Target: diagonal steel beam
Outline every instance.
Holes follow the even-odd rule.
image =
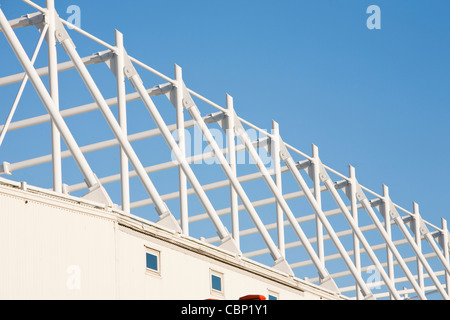
[[[374,211],[371,206],[369,201],[363,191],[361,187],[356,178],[354,180],[357,189],[356,196],[359,201],[374,223],[382,237],[389,249],[392,253],[409,281],[413,287],[415,291],[422,300],[427,300],[425,294],[416,281],[410,270],[391,239]]]
[[[382,265],[368,242],[361,231],[344,202],[338,193],[332,181],[319,158],[315,158],[319,171],[319,177],[322,182],[326,187],[341,210],[349,224],[351,228],[366,251],[366,252],[372,261],[375,265],[383,280],[393,297],[397,300],[401,299],[399,294],[395,287],[395,283],[393,281],[385,271]],[[301,174],[296,175],[302,180]],[[307,196],[308,199],[311,198],[310,203],[312,200],[312,196]],[[359,273],[357,268],[355,266],[355,271]],[[327,232],[331,235],[329,230],[327,228]],[[303,184],[305,187],[306,185],[304,182]]]
[[[83,175],[90,191],[85,197],[90,198],[94,195],[109,205],[112,205],[111,200],[93,172],[76,142],[70,131],[59,112],[56,105],[36,71],[17,37],[8,22],[2,10],[0,8],[0,26],[2,29],[4,34],[17,57],[28,76],[51,118],[57,127],[67,146],[71,152],[76,163]]]
[[[196,123],[206,141],[215,155],[224,172],[229,180],[233,188],[244,205],[253,222],[258,230],[270,252],[275,262],[274,268],[277,268],[289,274],[294,275],[291,269],[270,236],[259,216],[250,201],[246,193],[237,178],[234,171],[226,159],[203,119],[198,109],[188,91],[185,85],[184,87],[184,93],[183,104]],[[234,113],[233,117],[236,121],[237,117]]]
[[[154,200],[156,210],[160,218],[158,223],[178,232],[180,231],[179,225],[167,206],[162,200],[158,192],[144,168],[138,157],[114,116],[108,105],[78,53],[70,37],[59,19],[55,34],[56,38],[61,44],[64,50],[74,63],[77,70],[102,113],[104,117],[118,141],[122,149],[126,154],[148,194]]]
[[[309,242],[308,239],[300,226],[297,222],[295,216],[291,210],[278,187],[273,180],[268,170],[259,156],[258,153],[254,147],[250,138],[241,123],[236,113],[234,117],[235,121],[235,130],[237,136],[248,152],[258,168],[270,190],[276,199],[277,202],[288,219],[292,227],[302,243],[307,253],[313,262],[320,276],[322,286],[339,293],[339,289],[321,261],[317,254]],[[296,168],[296,165],[291,158],[293,168]],[[283,161],[284,161],[282,152],[279,153]],[[369,296],[370,290],[368,290],[366,296]]]
[[[46,21],[48,24],[48,32],[47,41],[48,49],[49,91],[54,102],[59,111],[59,93],[58,72],[57,51],[55,35],[57,15],[55,9],[55,0],[46,0],[47,11],[46,16]],[[53,182],[53,190],[60,193],[63,191],[62,180],[61,146],[61,136],[52,120],[51,127],[52,164]]]
[[[342,258],[358,284],[362,292],[366,299],[373,299],[373,294],[361,276],[351,259],[322,210],[320,205],[310,190],[306,182],[297,169],[294,161],[281,138],[280,136],[280,154],[281,158],[289,169],[302,190],[303,190],[308,201],[318,217],[321,223],[329,235],[340,254]],[[329,179],[324,181],[322,178],[324,173],[320,172],[319,176],[323,182],[332,181]],[[320,168],[320,161],[317,156],[314,160]],[[348,211],[345,205],[341,210],[345,209]],[[349,217],[350,213],[348,213]],[[369,250],[370,246],[368,246]]]
[[[218,234],[222,241],[221,245],[219,246],[235,253],[241,254],[233,239],[223,224],[197,178],[188,163],[185,156],[181,150],[152,100],[148,94],[139,75],[131,62],[129,56],[125,54],[126,60],[124,71],[125,75],[133,86],[136,89],[150,114],[176,159],[177,163],[183,171],[197,195],[202,205],[208,213],[210,218],[218,233]]]
[[[44,15],[40,12],[35,12],[37,13],[28,14],[16,19],[8,21],[8,23],[12,29],[18,28],[21,27],[27,27],[38,24],[44,22]],[[0,32],[3,32],[3,28],[0,27]]]
[[[415,253],[417,257],[421,262],[441,295],[445,300],[449,300],[449,296],[448,296],[438,278],[419,248],[408,230],[403,220],[396,209],[394,205],[390,201],[390,209],[389,213],[408,241]],[[435,252],[440,259],[441,251],[437,248],[433,247],[433,243],[436,247],[436,245],[426,225],[422,223],[420,226],[420,231],[423,236],[427,239]],[[444,267],[448,268],[448,264],[444,263]],[[437,251],[434,249],[438,249]]]
[[[5,123],[1,128],[0,141],[0,146],[1,146],[6,134],[7,133],[13,117],[24,90],[29,78],[26,72],[23,77],[22,82],[15,99],[12,106],[9,114]],[[48,31],[48,25],[45,25],[42,31],[39,39],[31,60],[31,64],[34,65],[36,59],[39,52],[44,39]]]

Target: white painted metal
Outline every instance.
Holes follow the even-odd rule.
[[[361,264],[360,247],[360,243],[357,235],[355,230],[359,229],[358,222],[358,206],[356,196],[356,177],[355,168],[349,164],[349,180],[350,178],[349,184],[348,197],[350,200],[350,208],[352,216],[354,223],[354,227],[352,231],[353,237],[353,249],[354,263],[356,268],[359,273],[361,273]],[[361,290],[360,292],[359,286],[355,283],[356,298],[360,301],[363,297]]]
[[[124,56],[125,55],[124,48],[123,35],[117,30],[115,30],[115,37],[117,49],[115,58],[116,66],[115,74],[117,81],[118,112],[119,124],[122,129],[123,134],[127,136],[127,115],[126,96],[125,79],[123,71],[125,65]],[[122,204],[122,209],[126,212],[130,212],[130,197],[129,174],[129,162],[123,147],[121,147],[120,152],[121,198]]]
[[[382,209],[384,217],[385,222],[385,226],[386,232],[390,240],[392,240],[391,219],[391,217],[389,213],[390,211],[390,207],[389,188],[385,185],[383,185],[383,200]],[[386,255],[388,274],[391,282],[394,281],[395,276],[394,271],[394,262],[392,253],[387,247],[386,254]],[[391,296],[392,298],[392,294],[391,292]]]
[[[354,221],[352,216],[334,187],[328,175],[325,170],[321,170],[320,174],[320,178],[323,182],[340,208],[345,217],[361,243],[372,261],[376,266],[378,271],[383,279],[385,283],[388,287],[391,294],[394,299],[398,300],[400,297],[393,283],[393,279],[388,277],[388,276],[384,270],[369,244],[367,242],[365,238],[362,234],[356,222]]]
[[[356,179],[355,168],[350,165],[348,177],[323,164],[320,160],[317,146],[312,145],[312,157],[281,140],[279,124],[273,121],[272,134],[237,116],[232,96],[226,94],[226,109],[185,86],[181,68],[175,64],[175,78],[171,79],[148,65],[128,55],[124,47],[122,34],[116,30],[116,43],[111,45],[58,17],[54,9],[54,0],[47,0],[45,9],[29,0],[22,0],[40,12],[8,21],[0,9],[0,28],[26,72],[0,78],[0,87],[23,81],[15,102],[0,135],[0,145],[8,131],[23,129],[50,121],[54,124],[52,141],[52,154],[12,163],[3,161],[0,173],[14,176],[16,171],[52,161],[54,197],[71,197],[66,194],[89,188],[88,194],[81,201],[96,201],[96,206],[112,209],[116,207],[102,185],[120,181],[121,189],[122,216],[137,219],[131,212],[144,206],[155,205],[159,216],[158,227],[171,229],[184,233],[173,238],[195,240],[190,236],[195,224],[205,219],[211,219],[218,237],[211,236],[196,243],[212,248],[212,243],[221,242],[219,247],[229,251],[238,259],[251,259],[270,254],[279,275],[277,281],[286,281],[301,276],[304,268],[313,266],[320,276],[308,279],[336,292],[351,293],[358,299],[384,298],[397,299],[426,299],[430,293],[437,292],[444,299],[449,299],[450,288],[449,239],[446,221],[442,220],[442,227],[434,226],[422,218],[416,202],[411,213],[391,201],[386,185],[380,195],[360,185]],[[63,118],[93,111],[99,108],[116,138],[79,147]],[[96,102],[59,111],[59,72],[76,68]],[[177,159],[145,167],[129,143],[160,135]],[[84,157],[83,153],[102,150],[119,145],[121,162],[118,174],[97,178]],[[49,114],[13,122],[12,117],[28,76]],[[127,102],[142,100],[158,128],[127,135]],[[86,66],[105,62],[113,72],[117,83],[117,97],[105,100]],[[191,167],[199,160],[216,159],[227,177],[223,180],[210,182],[202,185]],[[30,62],[12,28],[35,26],[41,31],[41,38]],[[148,174],[172,168],[178,169],[177,187],[176,191],[160,195]],[[108,49],[82,59],[66,31],[64,25]],[[86,181],[68,186],[62,184],[60,161],[72,155]],[[193,155],[187,154],[185,129],[197,126],[211,150]],[[175,108],[175,124],[166,125],[151,96],[167,95]],[[252,181],[257,182],[262,179],[272,195],[251,202],[243,183]],[[245,150],[255,163],[257,171],[239,176],[236,154]],[[145,88],[133,64],[169,82],[149,89]],[[229,205],[217,210],[206,192],[229,187]],[[48,67],[34,68],[33,63],[48,28]],[[134,193],[128,182],[134,177],[139,177],[150,198],[130,202],[130,195]],[[125,250],[120,221],[111,223],[115,237],[111,243],[116,253]],[[219,122],[225,133],[226,148],[219,147],[208,125]],[[372,261],[380,278],[378,282],[365,283],[365,274],[373,267],[362,263],[364,253]],[[292,174],[302,191],[284,193],[284,173]],[[189,195],[197,195],[206,213],[190,213],[187,209]],[[298,201],[305,197],[313,214],[293,211],[287,201]],[[192,100],[192,96],[220,111],[203,118],[199,108]],[[342,214],[351,228],[336,232],[333,223],[327,218]],[[264,247],[242,252],[252,234],[260,234]],[[264,224],[262,218],[255,208],[263,209],[273,204],[273,222]],[[266,147],[272,158],[273,168],[267,169],[256,149]],[[114,292],[116,298],[124,297],[120,271],[115,270]],[[338,207],[326,211],[322,209],[322,192],[331,195]],[[56,41],[60,42],[71,61],[57,64]],[[165,201],[179,200],[179,224],[168,208]],[[292,260],[292,251],[300,247],[305,248],[310,260]],[[246,210],[255,227],[241,228],[239,214]],[[42,190],[21,181],[14,187],[22,191],[42,192]],[[302,226],[306,223],[315,221],[314,235],[307,237]],[[252,141],[242,125],[259,133],[263,138]],[[287,240],[285,232],[291,226],[300,241]],[[125,94],[125,76],[138,92]],[[413,248],[414,256],[405,257],[401,255],[403,245]],[[378,231],[382,238],[382,243],[372,243],[370,232]],[[362,213],[372,219],[372,224],[359,226]],[[335,253],[324,252],[328,240],[339,250]],[[60,152],[59,133],[70,150]],[[309,176],[313,187],[309,188],[301,173],[304,169]],[[335,261],[343,261],[348,270],[334,269]],[[352,237],[352,249],[345,248],[343,242],[347,236]],[[49,91],[45,88],[40,77],[49,75]],[[118,104],[118,122],[109,108]],[[339,194],[338,189],[344,190],[349,200],[347,205]],[[184,120],[184,107],[194,120]],[[393,240],[398,228],[404,238]],[[221,217],[226,218],[231,228],[231,235]],[[128,238],[125,242],[130,246],[139,242]],[[435,259],[441,265],[431,267],[430,259]],[[296,163],[288,150],[302,159]],[[269,234],[276,231],[277,246]],[[114,263],[121,264],[120,255],[113,258]],[[375,209],[384,217],[384,225],[380,220]],[[329,174],[336,175],[340,181],[333,181]],[[178,129],[177,140],[170,134]],[[236,134],[242,144],[236,146]],[[129,171],[128,160],[135,170]],[[424,239],[430,246],[421,246]],[[397,271],[396,266],[400,267],[404,275]],[[370,201],[364,192],[374,198]],[[163,283],[151,282],[157,287]],[[411,269],[409,263],[418,266]]]
[[[178,82],[175,88],[176,96],[176,106],[175,104],[176,111],[177,133],[177,138],[178,144],[180,151],[184,157],[186,156],[185,145],[185,131],[184,108],[182,103],[183,95],[184,83],[182,77],[182,69],[179,65],[175,65],[175,80]],[[188,213],[187,183],[187,180],[182,168],[179,167],[178,173],[179,175],[179,190],[180,214],[181,226],[183,233],[187,235],[189,234]]]
[[[120,144],[137,173],[147,192],[155,202],[155,206],[159,216],[161,217],[160,223],[171,227],[176,230],[180,229],[169,209],[161,199],[157,190],[149,177],[146,173],[144,168],[137,155],[129,142],[124,135],[120,126],[109,108],[97,86],[88,71],[81,58],[78,54],[72,41],[62,25],[61,23],[56,30],[56,37],[70,58],[74,63],[76,68],[103,114],[110,127]]]
[[[262,175],[266,183],[275,197],[278,203],[287,217],[296,233],[311,259],[314,263],[319,273],[323,285],[338,291],[337,287],[333,280],[313,249],[301,227],[295,222],[295,217],[274,181],[272,179],[267,169],[252,144],[247,134],[243,128],[241,123],[237,120],[235,126],[237,135],[246,148]],[[289,169],[296,168],[296,166],[290,158],[291,162],[287,165]],[[280,155],[281,159],[284,160],[286,155],[281,148]]]
[[[192,170],[170,132],[168,128],[153,102],[149,96],[147,95],[141,79],[132,65],[128,63],[125,68],[125,74],[128,78],[141,97],[141,98],[158,127],[166,142],[171,149],[180,167],[183,171],[196,193],[203,206],[208,213],[222,241],[221,245],[236,253],[240,252],[235,243],[215,211],[215,210]]]
[[[393,212],[393,216],[394,220],[399,227],[406,238],[413,249],[416,255],[420,260],[424,266],[425,269],[429,275],[435,285],[437,289],[444,299],[448,300],[449,298],[430,265],[429,265],[427,261],[423,255],[420,251],[406,227],[404,222],[399,215]]]
[[[0,137],[0,147],[3,141],[11,123],[12,119],[21,98],[26,85],[29,78],[27,74],[25,74],[19,89],[8,116],[4,126],[2,126]],[[40,49],[43,41],[48,31],[48,25],[45,25],[41,33],[41,35],[31,60],[31,64],[35,65],[34,64]]]
[[[236,140],[234,132],[234,106],[233,99],[230,95],[226,94],[226,103],[228,112],[225,119],[224,119],[227,138],[227,146],[228,162],[231,170],[233,174],[233,177],[237,177],[236,154],[236,145],[235,147]],[[232,235],[235,240],[238,247],[240,247],[239,224],[238,197],[238,196],[232,184],[230,184],[230,209],[232,228]]]
[[[319,176],[320,170],[319,164],[320,164],[318,147],[312,144],[312,178],[314,185],[314,196],[318,207],[321,211],[321,197],[320,184],[320,180]],[[324,251],[323,232],[323,226],[319,216],[316,216],[316,224],[317,246],[317,250],[319,258],[324,265],[325,263],[324,257],[325,253]]]
[[[283,269],[286,273],[292,273],[292,272],[270,236],[264,226],[262,222],[241,185],[235,176],[233,171],[223,155],[214,139],[203,120],[197,107],[188,93],[184,89],[185,95],[183,102],[184,105],[200,130],[216,156],[222,168],[239,197],[246,208],[252,220],[270,251],[276,267]],[[233,117],[235,121],[234,128],[239,137],[239,135],[236,126],[236,114]],[[250,144],[253,148],[253,145],[250,141]]]
[[[274,180],[276,185],[282,193],[282,180],[280,152],[280,140],[279,125],[276,121],[272,121],[272,133],[275,138],[271,140],[272,153],[272,157],[274,165]],[[285,245],[284,226],[284,215],[281,207],[277,202],[276,205],[277,232],[278,238],[278,246],[283,257],[287,256],[286,255]]]
[[[320,206],[314,197],[303,178],[298,171],[294,163],[290,154],[286,148],[282,146],[281,153],[281,157],[288,167],[302,190],[305,192],[305,195],[315,212],[319,218],[321,223],[324,227],[341,255],[345,263],[354,277],[366,299],[373,299],[373,294],[364,281],[351,260],[350,257],[327,219]],[[335,198],[335,191],[334,186],[329,184],[330,180],[325,174],[325,172],[320,171],[319,176]],[[316,158],[317,162],[320,159]],[[318,162],[318,167],[321,165]],[[344,206],[342,209],[347,207]],[[352,218],[345,216],[348,218]]]
[[[450,263],[450,254],[448,249],[450,248],[449,235],[447,226],[447,222],[445,219],[441,218],[442,228],[441,232],[442,234],[440,239],[441,241],[441,247],[443,250],[443,254],[447,263]],[[447,271],[445,275],[447,293],[450,297],[450,275]]]
[[[95,186],[97,181],[85,158],[79,149],[75,140],[69,130],[63,119],[60,115],[52,99],[27,56],[22,46],[10,26],[2,10],[0,8],[0,22],[3,32],[14,51],[16,55],[29,77],[52,119],[56,124],[66,143],[84,176],[89,187]]]
[[[54,102],[56,108],[59,110],[59,95],[58,72],[57,50],[56,45],[56,39],[55,37],[57,16],[55,8],[55,0],[46,0],[46,4],[47,12],[46,17],[48,29],[47,43],[48,45],[48,59],[49,81],[49,92]],[[52,160],[53,184],[54,191],[58,192],[62,192],[62,174],[61,151],[61,139],[60,134],[53,120],[52,122],[51,127]]]
[[[357,197],[362,204],[364,208],[376,226],[381,235],[391,251],[399,263],[403,271],[414,288],[416,292],[421,299],[426,300],[425,294],[421,291],[410,270],[404,261],[402,257],[394,244],[387,233],[384,229],[381,223],[369,203],[363,191],[361,189],[357,191]]]
[[[86,66],[87,65],[94,64],[108,61],[112,56],[112,52],[109,50],[101,52],[82,58],[82,59]],[[24,73],[20,73],[0,78],[0,86],[3,86],[19,82],[23,79],[26,74],[24,71]],[[72,69],[75,67],[72,61],[66,61],[57,65],[57,71],[60,72]],[[43,67],[35,70],[40,77],[45,76],[49,74],[49,67]]]
[[[413,204],[414,220],[414,226],[415,240],[418,248],[421,253],[422,251],[422,236],[420,230],[420,225],[422,224],[419,210],[419,206],[418,204],[414,202]],[[423,266],[419,259],[417,259],[417,272],[418,282],[421,289],[424,290],[424,281]]]

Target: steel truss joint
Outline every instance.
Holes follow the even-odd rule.
[[[113,203],[109,196],[107,192],[99,181],[98,178],[96,178],[98,182],[97,184],[89,188],[89,192],[83,196],[82,197],[82,198],[104,204],[108,207],[112,207]]]
[[[55,33],[54,35],[57,41],[62,44],[66,41],[70,41],[74,48],[76,47],[68,33],[61,21],[60,21],[59,17],[55,12],[56,20],[56,24]]]
[[[3,174],[12,175],[12,173],[11,166],[9,162],[3,162],[3,163],[0,167],[0,174]]]
[[[156,206],[155,208],[158,213],[160,218],[156,223],[161,226],[168,228],[175,231],[175,232],[180,233],[182,232],[181,228],[175,218],[171,213],[167,207],[165,203],[164,204],[167,210],[163,213],[160,213],[160,212]]]
[[[337,293],[338,293],[339,295],[340,291],[331,275],[329,275],[324,278],[320,280],[320,287]]]
[[[238,247],[236,242],[234,238],[232,238],[231,234],[226,235],[221,241],[221,243],[218,247],[225,250],[238,255],[238,256],[242,256],[242,253]]]
[[[292,277],[296,275],[294,273],[292,270],[287,261],[284,257],[281,257],[276,260],[274,265],[271,267],[277,270],[285,273]]]

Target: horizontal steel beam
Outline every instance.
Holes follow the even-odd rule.
[[[35,12],[37,13],[28,14],[23,16],[19,18],[8,21],[12,29],[23,27],[26,27],[36,25],[40,23],[44,22],[44,15],[39,12]],[[2,28],[0,26],[0,32],[3,32]]]
[[[47,114],[43,115],[18,121],[11,123],[8,129],[10,131],[20,129],[31,126],[48,122],[51,120],[50,116]],[[96,103],[88,104],[59,111],[63,118],[72,116],[96,110],[98,110],[98,107]],[[147,90],[147,93],[151,96],[156,96],[164,94],[172,88],[172,84],[162,84]],[[129,102],[134,101],[139,99],[139,95],[135,93],[131,93],[126,96],[126,101]],[[111,107],[117,105],[118,102],[117,97],[116,97],[105,100],[108,106]],[[0,126],[0,131],[2,130],[3,126]]]
[[[82,60],[85,65],[89,65],[96,64],[108,61],[112,58],[113,54],[111,50],[107,50],[105,51],[99,52],[86,57],[82,58]],[[6,76],[0,79],[0,86],[4,86],[22,81],[22,80],[26,73],[19,73],[14,75]],[[58,72],[68,71],[67,70],[73,69],[76,67],[72,61],[66,61],[57,65]],[[41,67],[43,68],[36,69],[36,71],[40,77],[48,75],[49,71],[49,67]]]

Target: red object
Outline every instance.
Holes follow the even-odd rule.
[[[240,297],[239,300],[266,300],[266,297],[262,295],[245,295],[247,296]]]

